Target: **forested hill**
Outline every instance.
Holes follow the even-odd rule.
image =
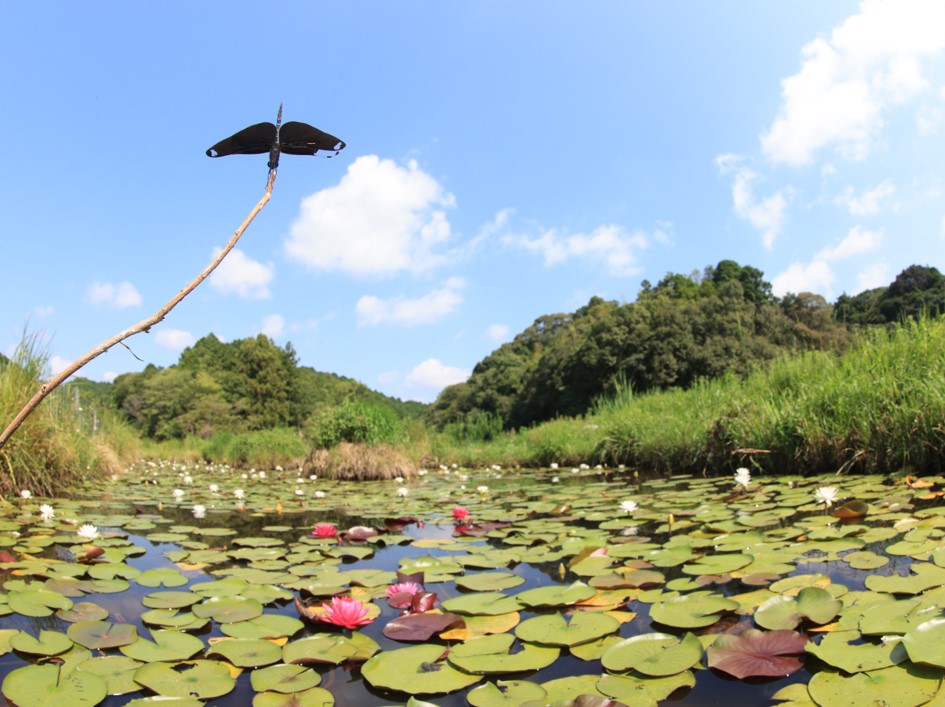
[[[474,421],[485,415],[497,417],[505,428],[519,428],[557,417],[584,414],[598,397],[623,384],[637,393],[691,384],[698,379],[728,374],[744,375],[755,365],[792,352],[814,349],[843,351],[858,328],[891,324],[923,313],[936,316],[945,310],[945,277],[934,267],[910,266],[889,285],[853,296],[841,295],[834,304],[812,293],[789,294],[777,299],[759,269],[727,260],[690,275],[669,274],[654,286],[645,280],[635,302],[624,304],[595,297],[574,313],[547,315],[482,360],[467,381],[444,389],[427,415],[436,427]]]
[[[116,406],[143,435],[157,439],[179,438],[192,434],[204,437],[223,431],[238,432],[276,427],[301,427],[315,414],[348,401],[363,401],[388,411],[400,418],[418,417],[428,406],[418,402],[405,402],[385,396],[352,379],[297,365],[297,356],[290,343],[281,349],[264,335],[223,343],[211,333],[183,351],[177,364],[164,368],[149,365],[142,372],[124,374],[116,378],[113,385],[113,397]]]

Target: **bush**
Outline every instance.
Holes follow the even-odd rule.
[[[403,427],[393,412],[365,401],[346,400],[342,405],[323,411],[310,422],[307,429],[307,436],[315,449],[330,449],[343,442],[370,445],[382,443],[394,443],[403,441]]]

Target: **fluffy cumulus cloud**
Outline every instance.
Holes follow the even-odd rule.
[[[893,279],[886,264],[875,264],[868,267],[856,275],[857,292],[861,292],[870,289],[887,286]]]
[[[57,376],[73,363],[72,360],[66,359],[58,355],[54,355],[49,360],[48,364],[52,375]]]
[[[465,280],[455,277],[447,280],[443,287],[434,290],[416,299],[398,297],[386,300],[372,295],[362,296],[356,304],[355,309],[359,325],[370,326],[381,324],[411,325],[432,323],[445,317],[463,302],[462,290],[465,286]]]
[[[835,278],[829,264],[822,260],[815,260],[809,264],[793,263],[786,270],[775,277],[772,282],[772,291],[776,296],[781,297],[788,293],[812,292],[826,296],[830,295]]]
[[[106,305],[121,308],[133,307],[141,304],[142,300],[141,296],[134,286],[130,282],[112,283],[104,283],[95,281],[89,288],[87,295],[90,302],[94,305]]]
[[[278,314],[273,314],[264,317],[262,322],[261,333],[271,338],[277,337],[283,333],[285,326],[285,322],[284,317]]]
[[[263,264],[249,257],[241,250],[234,248],[225,258],[209,278],[210,286],[224,294],[234,294],[245,299],[268,299],[271,295],[269,285],[272,280],[274,269],[272,264]],[[215,248],[212,254],[212,258],[216,258],[220,254],[221,248]]]
[[[797,166],[810,163],[818,150],[834,145],[844,157],[860,159],[868,154],[890,108],[914,98],[931,88],[923,65],[945,48],[945,4],[938,0],[863,0],[858,11],[833,30],[828,38],[816,38],[802,49],[803,60],[800,71],[782,81],[782,105],[770,129],[762,136],[762,146],[766,156],[775,162]]]
[[[469,371],[445,365],[435,358],[430,358],[417,365],[406,377],[405,382],[408,388],[415,389],[425,389],[432,390],[437,392],[446,386],[465,381],[470,375]]]
[[[195,337],[189,332],[177,329],[158,329],[155,334],[155,339],[158,345],[174,351],[180,351],[189,346],[195,344]]]
[[[451,230],[445,211],[455,205],[455,198],[412,160],[403,166],[375,155],[366,155],[355,160],[337,186],[320,191],[303,200],[300,213],[291,227],[285,248],[290,257],[313,269],[338,270],[361,275],[377,275],[404,271],[417,272],[429,269],[443,262]]]
[[[836,198],[836,202],[846,207],[852,216],[870,216],[878,214],[882,211],[884,202],[889,202],[896,190],[892,180],[886,179],[874,188],[865,190],[858,195],[851,186],[846,187]],[[889,208],[894,211],[898,210],[898,204],[892,201]]]
[[[854,226],[849,231],[847,235],[839,244],[834,247],[823,249],[815,256],[815,260],[831,261],[844,259],[865,253],[874,250],[879,247],[883,239],[884,231],[880,229],[873,231],[862,229],[858,226]]]
[[[643,232],[629,232],[617,225],[601,225],[589,233],[565,234],[554,228],[545,231],[538,235],[510,234],[503,237],[504,243],[542,254],[546,266],[561,265],[577,258],[602,265],[612,276],[630,276],[642,271],[639,261],[639,252],[648,247],[651,237]]]
[[[770,195],[759,199],[754,193],[753,184],[758,178],[758,173],[745,165],[741,157],[731,154],[724,154],[716,157],[715,164],[722,175],[733,175],[732,199],[734,213],[760,232],[764,247],[770,249],[783,229],[790,190],[782,189]]]

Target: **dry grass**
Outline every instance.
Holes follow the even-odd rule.
[[[396,477],[411,478],[417,476],[417,467],[407,456],[395,448],[384,445],[368,446],[361,444],[343,443],[333,448],[315,450],[305,463],[305,474],[318,474],[322,478],[341,480],[390,480]]]

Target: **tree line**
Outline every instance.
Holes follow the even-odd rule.
[[[644,280],[635,302],[621,303],[595,297],[574,313],[539,316],[535,323],[480,361],[466,381],[444,389],[426,415],[436,428],[480,423],[486,415],[506,430],[527,427],[560,416],[574,416],[586,413],[597,399],[621,387],[637,394],[674,387],[688,387],[697,380],[729,374],[745,376],[755,365],[802,350],[845,351],[858,327],[890,324],[924,314],[935,316],[945,310],[945,276],[932,267],[914,265],[901,272],[888,287],[876,288],[851,297],[844,294],[832,305],[818,294],[802,293],[776,298],[760,269],[726,260],[687,275],[669,273],[655,285]]]

